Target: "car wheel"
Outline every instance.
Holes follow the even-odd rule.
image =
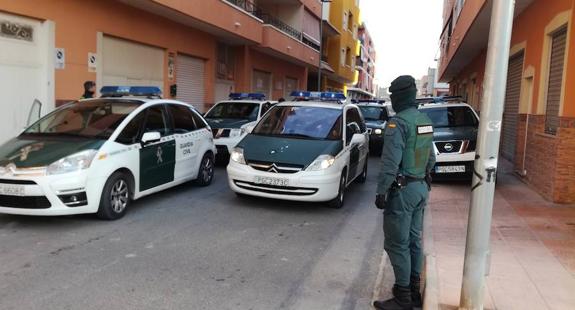
[[[124,173],[120,172],[116,172],[109,178],[104,186],[97,215],[100,219],[109,220],[115,220],[124,216],[129,205],[131,196],[130,187],[130,181],[128,176]]]
[[[214,176],[214,167],[215,163],[213,155],[210,153],[206,153],[202,159],[199,170],[198,174],[198,178],[196,180],[196,184],[200,186],[207,186],[211,184],[213,180]]]
[[[366,158],[366,160],[365,164],[363,168],[362,174],[358,177],[357,181],[362,184],[366,182],[367,178],[368,164],[368,158]]]
[[[345,172],[343,172],[340,179],[340,183],[338,191],[338,195],[332,200],[328,202],[328,207],[335,209],[339,209],[343,207],[345,199],[346,181],[346,176]]]

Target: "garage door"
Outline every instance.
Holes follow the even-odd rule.
[[[284,96],[285,98],[289,98],[290,97],[292,92],[298,90],[298,79],[291,78],[287,77],[285,81],[285,89]]]
[[[179,54],[177,60],[177,67],[176,71],[178,88],[177,89],[177,99],[193,105],[199,111],[204,112],[205,106],[204,88],[205,72],[205,61],[202,59]]]
[[[271,99],[271,73],[266,72],[257,70],[253,70],[252,81],[252,88],[253,92],[260,93],[266,94],[266,98]]]
[[[503,118],[503,122],[501,146],[501,153],[503,157],[511,161],[514,160],[516,148],[517,130],[517,126],[521,89],[522,73],[523,69],[524,53],[522,52],[518,55],[514,56],[510,59],[507,80],[507,86]]]
[[[160,48],[150,46],[112,37],[104,36],[102,48],[102,75],[101,86],[108,85],[147,86],[157,86],[163,89],[164,63],[164,50]]]
[[[0,144],[18,134],[26,124],[29,112],[35,99],[43,103],[42,112],[45,113],[54,108],[53,87],[54,66],[49,60],[54,58],[54,49],[49,47],[53,41],[53,35],[46,23],[35,20],[0,13],[0,107]],[[78,95],[82,95],[80,89]]]

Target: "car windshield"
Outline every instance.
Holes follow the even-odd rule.
[[[282,106],[272,108],[253,130],[253,134],[259,135],[297,138],[306,139],[337,140],[342,139],[342,110],[329,108],[297,106]]]
[[[44,117],[25,130],[23,134],[36,135],[49,135],[72,136],[102,139],[108,139],[129,114],[139,107],[138,101],[113,101],[102,99],[90,101],[77,102],[55,111]]]
[[[359,107],[365,119],[365,120],[370,121],[387,121],[388,117],[386,108],[384,107],[370,106],[361,106]]]
[[[259,111],[260,104],[256,103],[248,102],[236,102],[232,101],[230,102],[223,102],[219,103],[208,112],[205,116],[205,118],[210,119],[241,119],[253,121],[257,120]]]
[[[427,114],[432,121],[434,127],[438,128],[453,127],[478,127],[478,120],[471,108],[463,106],[459,107],[451,107],[433,108],[421,109],[421,111]]]

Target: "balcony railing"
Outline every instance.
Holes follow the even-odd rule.
[[[225,0],[228,2],[242,9],[252,15],[262,20],[264,24],[268,24],[273,26],[292,37],[298,41],[303,43],[315,50],[319,51],[319,46],[313,42],[304,38],[303,33],[292,27],[284,22],[278,18],[266,12],[260,8],[253,2],[249,0]]]

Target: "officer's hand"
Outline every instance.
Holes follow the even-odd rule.
[[[378,209],[385,209],[386,203],[386,195],[378,194],[377,196],[376,194],[376,199],[375,204]]]
[[[425,180],[428,186],[428,188],[431,192],[432,177],[430,173],[428,173],[427,175],[426,173]]]

